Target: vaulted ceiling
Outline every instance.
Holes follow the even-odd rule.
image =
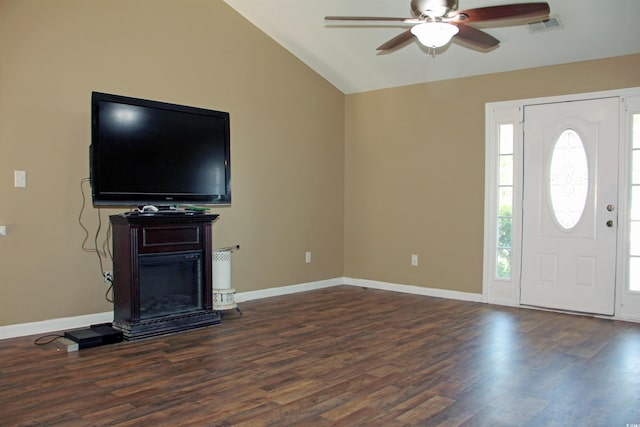
[[[435,57],[415,40],[391,52],[378,53],[377,47],[407,29],[408,25],[388,24],[380,25],[345,23],[341,25],[325,22],[324,16],[376,16],[411,17],[410,0],[223,0],[230,6],[346,94],[411,84],[616,56],[640,53],[640,0],[549,0],[551,15],[560,25],[535,31],[531,25],[484,25],[478,27],[500,40],[500,47],[487,52],[473,50],[455,41],[437,51]],[[523,3],[523,0],[459,0],[459,10],[514,3]]]

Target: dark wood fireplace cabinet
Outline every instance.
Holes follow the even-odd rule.
[[[220,312],[212,310],[212,224],[218,216],[214,214],[173,212],[151,214],[133,212],[110,216],[113,232],[113,274],[114,327],[122,331],[125,339],[132,340],[212,325],[220,323]]]

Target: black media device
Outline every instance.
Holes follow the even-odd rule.
[[[93,325],[88,328],[74,330],[65,332],[64,337],[77,343],[79,349],[87,348],[120,342],[123,340],[123,332],[113,328],[112,329],[111,324],[99,324],[97,325]]]
[[[182,205],[231,205],[230,144],[230,113],[225,112],[103,93],[93,91],[91,101],[91,119],[90,174],[92,189],[92,198],[94,206],[143,206],[176,207]]]

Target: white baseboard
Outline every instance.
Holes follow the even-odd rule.
[[[482,294],[469,293],[433,288],[429,288],[363,279],[341,277],[332,279],[300,284],[277,287],[261,290],[236,293],[235,302],[241,302],[326,288],[343,285],[355,286],[404,293],[472,302],[483,302]],[[113,312],[105,312],[86,315],[4,326],[0,326],[0,340],[25,336],[43,334],[86,327],[92,324],[104,323],[113,321]],[[640,322],[640,317],[625,315],[613,319],[631,322]],[[511,304],[501,304],[493,300],[492,304],[505,305],[522,308],[528,307]]]
[[[632,315],[621,315],[619,316],[615,316],[614,318],[615,320],[619,320],[636,323],[640,323],[640,316]]]
[[[253,291],[235,293],[235,301],[239,303],[259,299],[344,285],[356,286],[411,294],[476,302],[482,302],[482,295],[455,291],[406,285],[355,278],[338,277],[336,278],[307,283],[283,286]],[[55,332],[85,327],[93,324],[109,322],[113,321],[113,312],[106,312],[93,314],[5,326],[0,326],[0,339],[4,339]]]
[[[41,334],[80,328],[95,324],[104,323],[113,321],[113,312],[100,313],[63,318],[5,326],[0,326],[0,339],[5,339],[32,335]]]
[[[235,294],[235,302],[244,302],[252,300],[284,295],[301,292],[325,288],[342,285],[344,284],[344,278],[336,278],[331,279],[300,284],[277,287],[254,291],[240,292]]]
[[[421,287],[417,286],[391,283],[363,279],[347,278],[343,278],[345,284],[349,285],[383,290],[434,297],[474,302],[482,302],[482,294],[469,293],[442,289]]]

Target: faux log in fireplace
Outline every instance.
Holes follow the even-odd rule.
[[[113,229],[113,275],[114,327],[122,331],[125,339],[132,340],[216,324],[220,323],[220,313],[212,310],[212,222],[219,216],[211,214],[172,212],[151,214],[131,213],[110,216]]]

